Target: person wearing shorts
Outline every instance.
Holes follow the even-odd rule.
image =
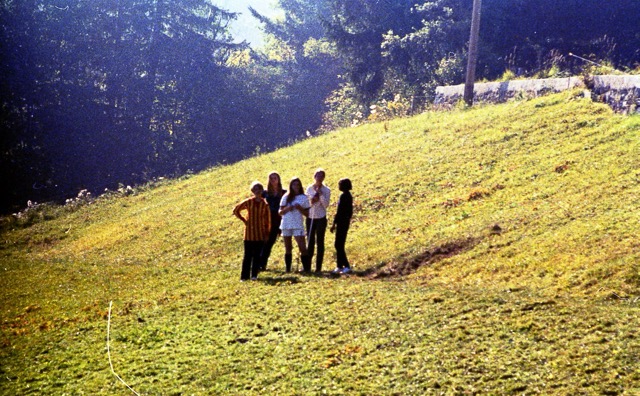
[[[301,259],[303,266],[303,272],[310,272],[311,263],[307,251],[305,233],[304,216],[308,216],[310,205],[309,200],[304,191],[301,180],[295,176],[290,182],[288,192],[281,198],[279,215],[282,217],[280,226],[285,248],[285,256],[284,256],[286,272],[290,272],[292,263],[292,249],[293,251],[292,239],[295,239],[300,251]]]

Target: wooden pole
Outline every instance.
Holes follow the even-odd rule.
[[[469,44],[469,48],[464,95],[464,101],[469,106],[473,105],[475,73],[478,55],[478,44],[481,9],[481,0],[473,0],[473,6],[470,37]]]

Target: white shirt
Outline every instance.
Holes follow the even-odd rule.
[[[326,217],[327,213],[326,210],[330,203],[330,195],[331,191],[327,186],[323,185],[318,191],[320,200],[314,204],[312,204],[309,213],[309,218],[314,219],[320,219]],[[316,193],[315,184],[311,184],[307,189],[307,194],[310,202]]]
[[[281,230],[288,229],[305,229],[303,215],[299,210],[295,209],[288,212],[283,215],[280,227]],[[303,194],[297,195],[291,203],[287,203],[288,194],[285,194],[282,198],[280,203],[280,207],[293,206],[299,204],[305,209],[310,207],[310,203],[308,197]]]

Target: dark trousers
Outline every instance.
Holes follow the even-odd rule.
[[[268,260],[270,256],[273,247],[281,231],[280,228],[281,218],[276,212],[274,216],[272,212],[271,223],[271,228],[268,240],[264,245],[262,252],[261,265],[261,270],[266,270]]]
[[[306,223],[308,242],[308,255],[310,262],[314,254],[314,249],[317,240],[316,271],[321,271],[324,255],[325,248],[324,244],[327,225],[327,219],[325,217],[318,219],[306,219]]]
[[[349,268],[350,266],[347,257],[345,248],[347,235],[349,228],[349,224],[345,225],[341,225],[337,224],[335,232],[335,241],[334,245],[336,250],[337,266],[339,268]]]
[[[241,280],[246,280],[257,277],[261,264],[261,254],[264,243],[263,241],[248,241],[244,240],[244,256],[242,264]]]

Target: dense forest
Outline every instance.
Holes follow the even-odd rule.
[[[1,36],[1,157],[3,193],[0,203],[0,212],[7,213],[24,207],[28,201],[62,201],[87,188],[95,194],[127,184],[143,183],[164,176],[176,176],[235,161],[332,128],[419,111],[429,104],[436,86],[463,83],[471,14],[472,0],[278,0],[284,18],[273,20],[248,9],[265,33],[265,45],[257,49],[233,39],[229,28],[238,15],[217,6],[215,0],[126,0],[64,1],[21,0],[0,3]],[[568,55],[572,54],[625,72],[640,67],[640,2],[633,0],[602,1],[598,0],[486,0],[482,2],[478,79],[495,79],[505,75],[546,77],[580,73],[593,64]]]

